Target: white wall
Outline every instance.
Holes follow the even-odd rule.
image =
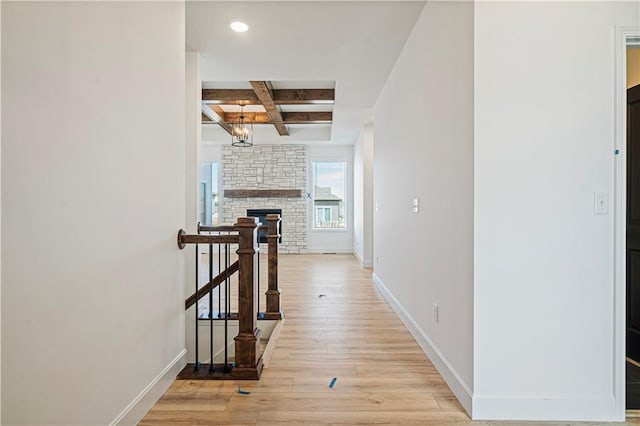
[[[307,153],[308,163],[307,170],[308,174],[307,185],[307,191],[311,193],[313,184],[312,171],[312,162],[317,161],[344,161],[347,165],[347,188],[346,205],[347,225],[346,229],[313,230],[312,204],[312,200],[307,200],[307,227],[308,231],[307,238],[307,251],[310,253],[353,253],[353,145],[308,145],[308,149]]]
[[[473,385],[472,361],[473,247],[473,2],[427,2],[377,102],[374,115],[374,200],[377,205],[374,223],[374,280],[469,412]],[[412,198],[420,199],[420,213],[412,213]],[[439,322],[435,323],[432,311],[433,302],[439,305]]]
[[[623,420],[624,412],[616,411],[612,387],[613,345],[613,215],[594,216],[594,191],[606,191],[614,206],[614,25],[638,25],[638,2],[480,2],[476,4],[475,25],[475,195],[475,290],[474,419]]]
[[[221,162],[222,156],[222,145],[218,144],[208,143],[202,143],[200,149],[200,159],[201,163],[216,162]]]
[[[198,52],[187,52],[185,69],[186,75],[186,127],[186,141],[185,162],[186,175],[185,202],[187,231],[194,234],[197,230],[197,223],[200,217],[200,174],[202,126],[202,83],[200,75],[201,58]]]
[[[191,234],[197,233],[197,224],[201,218],[200,193],[200,166],[202,127],[202,83],[200,73],[201,59],[198,52],[185,52],[185,59],[185,176],[185,225],[184,229]],[[185,295],[190,295],[194,292],[195,280],[195,250],[191,247],[187,247],[184,252],[185,270]],[[199,245],[200,252],[204,252],[203,247],[208,251],[208,245]],[[191,328],[187,320],[187,331]]]
[[[2,424],[106,424],[118,419],[134,424],[141,409],[140,403],[127,415],[122,411],[139,396],[148,403],[141,392],[164,372],[180,366],[184,345],[184,276],[183,255],[175,245],[176,231],[185,224],[184,4],[177,2],[2,3],[2,308]]]
[[[353,230],[353,252],[363,267],[372,268],[373,238],[373,130],[372,125],[366,125],[362,130],[353,148],[353,174],[354,190],[353,203],[354,207]]]

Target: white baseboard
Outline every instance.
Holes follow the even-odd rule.
[[[368,268],[368,269],[372,268],[372,261],[369,259],[362,259],[361,257],[355,249],[353,251],[354,258],[355,256],[362,268]]]
[[[174,381],[177,375],[186,366],[186,349],[183,349],[138,395],[109,425],[136,425],[152,407]]]
[[[269,339],[262,356],[264,369],[268,369],[270,364],[271,359],[281,332],[285,322],[285,318],[281,318],[283,319],[277,320],[276,324],[271,333]]]
[[[577,395],[573,397],[564,395],[524,396],[485,396],[476,394],[473,398],[473,420],[506,420],[515,421],[524,420],[547,421],[584,421],[601,422],[624,421],[624,418],[620,419],[616,412],[615,398],[611,395],[597,395],[591,396]]]
[[[372,279],[375,285],[386,300],[407,328],[424,352],[434,365],[470,417],[472,413],[473,393],[460,377],[455,370],[439,350],[395,297],[374,272]]]
[[[352,254],[352,250],[350,249],[346,249],[342,247],[317,247],[313,248],[307,247],[307,253],[314,254],[330,253],[341,254]]]

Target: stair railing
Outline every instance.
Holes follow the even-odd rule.
[[[216,227],[219,235],[208,235],[202,234],[188,235],[183,229],[178,232],[178,248],[183,249],[189,244],[195,245],[196,254],[196,264],[195,293],[185,301],[185,310],[195,304],[195,364],[188,364],[178,377],[188,379],[206,379],[221,378],[244,379],[259,379],[262,369],[262,360],[259,349],[259,339],[260,331],[257,327],[256,312],[257,288],[257,266],[256,255],[258,251],[257,218],[239,218],[233,227]],[[199,341],[198,324],[200,317],[198,301],[207,294],[209,298],[208,316],[210,329],[210,360],[208,369],[201,368],[199,360]],[[235,361],[232,365],[228,362],[227,345],[228,320],[232,319],[231,308],[231,276],[238,271],[238,313],[239,331],[235,339]],[[224,340],[225,362],[220,366],[214,364],[213,332],[214,311],[213,291],[218,287],[218,318],[223,317],[225,324],[225,336]],[[209,244],[209,282],[200,289],[200,263],[199,244]],[[213,245],[218,244],[218,269],[222,271],[214,278],[213,273]],[[230,245],[237,245],[238,260],[232,264],[230,262]],[[225,282],[224,313],[222,313],[220,285]],[[224,245],[224,269],[223,271],[221,258]]]
[[[258,229],[258,233],[266,232],[267,236],[268,276],[268,287],[265,293],[266,297],[266,303],[265,312],[260,312],[260,298],[258,298],[256,305],[256,313],[259,319],[278,320],[283,317],[280,301],[280,294],[278,275],[278,246],[281,236],[279,232],[281,218],[279,214],[268,214],[266,217],[266,224],[259,224]],[[198,224],[198,233],[209,232],[224,232],[235,231],[235,226],[214,226]],[[260,255],[262,251],[260,247],[260,239],[258,239],[257,270],[257,282],[258,294],[260,294],[261,285],[260,272]],[[220,245],[217,250],[220,254]],[[201,293],[205,288],[203,286]]]

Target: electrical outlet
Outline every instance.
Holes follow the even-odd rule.
[[[380,262],[380,261],[379,257],[376,257],[376,264],[379,264]]]
[[[439,323],[439,306],[435,303],[433,303],[433,318],[435,323]]]
[[[419,200],[418,198],[414,198],[412,202],[412,209],[413,213],[418,213],[419,211]]]

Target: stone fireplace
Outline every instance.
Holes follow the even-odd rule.
[[[307,205],[304,195],[307,190],[307,145],[291,145],[257,145],[247,148],[234,147],[225,144],[222,148],[222,180],[223,224],[231,224],[239,217],[246,216],[250,209],[281,209],[283,221],[282,232],[282,240],[278,250],[283,253],[307,253]]]

